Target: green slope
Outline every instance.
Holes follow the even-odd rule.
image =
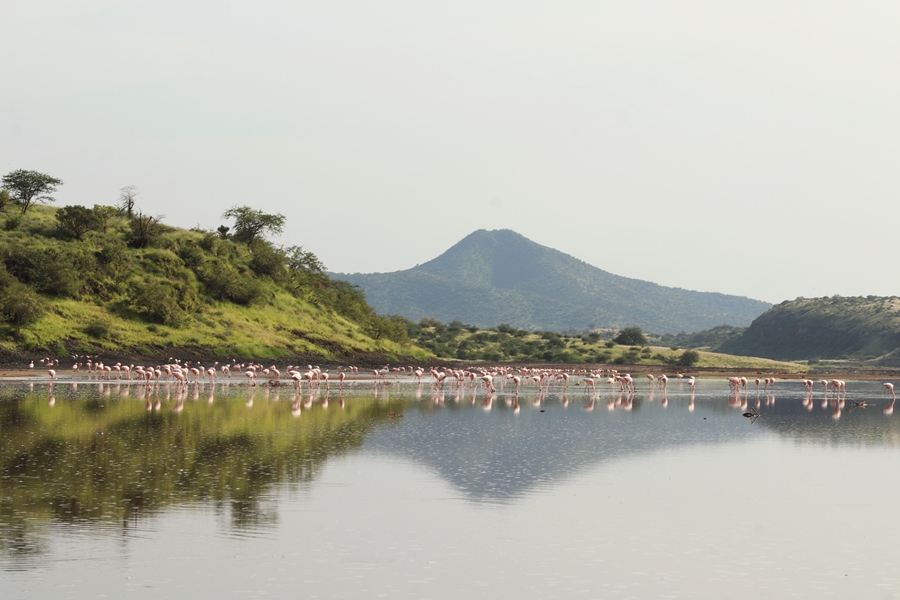
[[[5,227],[0,232],[0,345],[10,361],[21,352],[39,352],[59,356],[82,353],[128,356],[167,356],[177,350],[189,355],[258,358],[304,356],[335,360],[368,357],[425,357],[429,354],[409,343],[404,323],[377,315],[359,291],[344,283],[329,279],[315,256],[298,248],[279,248],[262,239],[240,244],[224,233],[173,228],[158,223],[146,231],[137,218],[128,218],[110,207],[96,207],[85,213],[92,227],[78,236],[59,217],[66,210],[36,205],[24,215],[7,211]]]
[[[696,292],[614,275],[556,250],[537,244],[510,230],[479,230],[469,235],[437,258],[411,269],[392,273],[358,274],[336,274],[332,276],[362,287],[374,308],[382,314],[397,314],[415,321],[428,317],[447,322],[458,320],[484,327],[506,323],[524,329],[561,331],[594,328],[620,328],[632,325],[658,333],[700,330],[723,324],[746,325],[771,306],[765,302],[724,294]]]
[[[722,344],[721,351],[739,355],[765,357],[784,360],[811,359],[842,359],[869,360],[879,364],[895,366],[900,363],[900,297],[834,297],[808,299],[800,298],[777,305],[753,321],[745,333]]]

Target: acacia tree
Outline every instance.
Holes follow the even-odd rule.
[[[55,192],[56,188],[63,183],[60,179],[39,172],[20,169],[9,173],[2,178],[2,186],[8,190],[11,200],[20,206],[23,214],[36,202],[45,203],[56,201],[49,194]]]
[[[234,241],[244,243],[250,246],[256,241],[264,238],[266,234],[281,235],[286,218],[281,214],[270,214],[244,206],[234,206],[223,213],[223,218],[234,218],[235,222],[231,236]]]

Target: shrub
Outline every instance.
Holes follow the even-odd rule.
[[[73,297],[78,294],[84,283],[83,275],[91,270],[84,262],[92,262],[92,257],[86,260],[82,252],[62,252],[59,248],[31,246],[18,248],[7,257],[6,266],[21,282],[30,284],[39,292],[62,297]]]
[[[222,269],[211,266],[207,266],[197,273],[210,295],[219,300],[227,300],[238,304],[249,305],[261,299],[265,293],[264,285],[254,278],[241,274],[234,270],[226,268]]]
[[[14,231],[19,228],[22,221],[22,215],[18,214],[16,215],[10,216],[5,220],[4,225],[4,229],[7,231]]]
[[[83,331],[88,335],[96,339],[105,339],[113,337],[114,331],[110,320],[102,317],[96,317],[87,323]]]
[[[252,245],[252,255],[249,267],[257,274],[271,277],[274,279],[283,279],[287,273],[285,266],[286,257],[283,251],[274,247],[270,244],[262,241],[258,241]]]
[[[29,286],[12,280],[0,290],[0,315],[3,319],[19,328],[35,321],[41,317],[45,311],[44,300]]]
[[[171,286],[161,281],[152,281],[144,284],[136,285],[132,294],[132,305],[135,310],[143,314],[152,322],[172,326],[178,326],[186,320],[187,315],[178,302],[175,292]]]
[[[363,327],[363,330],[371,337],[376,340],[384,338],[402,344],[408,344],[410,341],[407,332],[406,325],[407,319],[396,315],[385,317],[377,315],[373,315]]]
[[[680,366],[692,366],[696,364],[700,360],[700,356],[699,352],[692,350],[685,350],[677,360],[676,364]]]
[[[187,243],[179,247],[176,253],[186,266],[192,269],[196,269],[205,262],[205,254],[201,248],[200,244]]]
[[[612,340],[617,343],[624,345],[646,345],[648,342],[640,327],[627,327],[619,332],[619,334]]]
[[[107,220],[102,212],[79,205],[61,207],[56,213],[57,224],[56,231],[57,235],[64,239],[70,239],[81,240],[87,232],[105,228]]]

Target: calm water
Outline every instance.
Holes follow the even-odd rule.
[[[649,393],[644,380],[633,397],[575,386],[545,394],[523,388],[518,400],[502,390],[491,400],[480,391],[434,393],[429,386],[407,382],[375,387],[369,382],[297,398],[289,388],[249,388],[242,384],[148,389],[138,384],[6,383],[0,385],[0,598],[188,597],[453,598],[900,598],[900,483],[900,422],[880,381],[849,381],[844,405],[825,400],[820,386],[810,398],[800,382],[778,381],[773,394],[751,392],[736,400],[723,380],[699,380],[693,399],[685,382],[671,381],[667,393]],[[741,415],[758,406],[756,421]],[[851,409],[853,399],[870,404]]]

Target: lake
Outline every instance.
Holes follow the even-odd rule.
[[[881,381],[848,380],[846,398],[826,397],[820,385],[809,395],[800,381],[777,381],[772,390],[732,395],[724,378],[698,380],[693,394],[685,380],[670,380],[665,392],[639,380],[633,396],[599,385],[595,391],[573,384],[543,392],[523,385],[517,400],[510,385],[489,397],[482,388],[438,391],[407,378],[380,384],[362,380],[298,396],[290,386],[249,388],[245,382],[176,386],[63,380],[50,387],[45,378],[0,383],[0,598],[250,598],[289,597],[328,598],[900,598],[900,527],[897,522],[900,462],[900,420]]]

